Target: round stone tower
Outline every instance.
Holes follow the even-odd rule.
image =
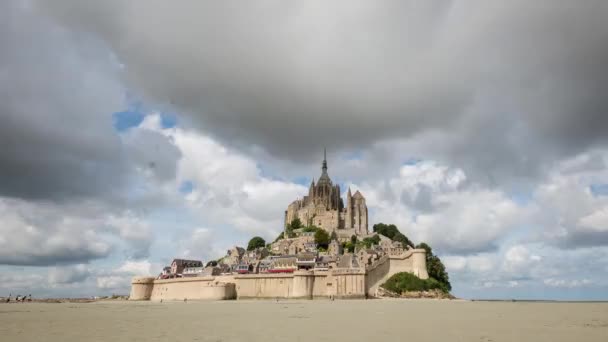
[[[155,277],[133,277],[131,284],[131,290],[129,300],[150,300],[153,289]]]
[[[426,261],[426,251],[423,249],[414,249],[412,256],[412,273],[421,279],[427,279],[429,278],[427,270]]]

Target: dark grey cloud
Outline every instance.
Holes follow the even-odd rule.
[[[91,275],[90,270],[84,265],[75,265],[77,266],[60,267],[50,268],[48,275],[48,279],[49,283],[54,284],[69,284],[80,283],[88,279]]]
[[[37,203],[14,199],[0,198],[0,213],[2,217],[0,224],[0,264],[15,265],[33,265],[40,266],[83,263],[108,256],[112,250],[113,245],[97,231],[99,212],[101,208],[85,205],[77,205],[69,207],[48,203]],[[76,213],[70,211],[77,209]]]
[[[116,69],[112,65],[109,52],[91,40],[63,30],[16,1],[2,2],[0,13],[0,143],[3,147],[0,151],[0,194],[13,197],[43,199],[48,198],[64,198],[72,196],[92,196],[111,191],[123,185],[120,175],[126,172],[119,137],[113,131],[111,114],[124,106],[123,86],[116,81]]]
[[[288,3],[281,1],[259,3],[182,1],[177,5],[163,1],[115,1],[88,3],[72,0],[42,2],[43,8],[76,30],[96,33],[111,47],[125,67],[129,82],[157,101],[177,108],[193,123],[222,141],[246,148],[258,146],[275,156],[297,162],[314,160],[324,144],[336,150],[370,149],[377,141],[418,139],[420,135],[436,133],[431,145],[418,150],[392,151],[401,154],[426,153],[425,157],[454,160],[489,183],[501,183],[504,179],[534,175],[552,160],[606,143],[608,101],[602,93],[608,80],[608,46],[607,3],[602,0],[574,4],[570,1],[522,1],[470,3],[443,1],[364,1]]]
[[[0,174],[0,195],[18,198],[68,200],[75,198],[104,198],[120,199],[131,181],[130,177],[136,168],[143,169],[147,167],[152,175],[160,180],[173,179],[179,152],[163,135],[154,132],[140,133],[135,136],[127,136],[124,142],[114,128],[111,114],[126,107],[125,89],[120,78],[120,66],[106,45],[98,39],[85,33],[67,31],[48,18],[18,1],[8,1],[1,4],[0,23],[0,111]]]
[[[153,233],[137,218],[166,200],[156,185],[174,180],[180,152],[164,134],[148,130],[134,130],[119,135],[113,127],[113,113],[125,108],[125,87],[121,78],[121,67],[112,52],[103,41],[91,34],[67,30],[26,2],[9,0],[0,3],[0,146],[0,212],[0,264],[19,265],[53,265],[83,263],[106,257],[124,243],[126,249],[131,248],[130,256],[140,258],[148,255]]]

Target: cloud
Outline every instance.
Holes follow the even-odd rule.
[[[91,276],[91,272],[86,265],[81,264],[79,265],[64,267],[56,267],[49,269],[48,276],[48,282],[53,285],[59,285],[79,283],[84,281]]]
[[[121,216],[109,215],[104,223],[112,230],[119,235],[119,237],[128,243],[130,248],[130,255],[135,258],[144,258],[149,256],[149,249],[153,238],[153,234],[148,223],[131,212],[127,211]]]
[[[535,238],[554,244],[571,248],[608,245],[608,234],[606,216],[606,208],[608,208],[608,197],[594,194],[590,187],[595,184],[608,184],[608,154],[604,151],[590,151],[558,163],[555,168],[542,183],[538,185],[533,195],[533,200],[537,208],[534,219],[537,226]]]
[[[181,256],[187,258],[199,260],[210,259],[222,254],[223,250],[218,250],[216,244],[214,230],[203,228],[197,228],[192,231],[191,235],[180,241]]]
[[[15,290],[23,290],[27,291],[29,289],[36,288],[43,284],[44,284],[45,280],[43,276],[38,274],[32,274],[22,273],[20,274],[0,274],[0,288],[10,291]],[[10,292],[14,295],[16,295],[19,293],[14,292]],[[22,294],[26,292],[22,292]]]
[[[91,32],[108,44],[124,67],[129,84],[159,103],[178,109],[196,126],[219,141],[250,152],[259,147],[277,157],[301,164],[311,162],[325,144],[336,150],[366,150],[386,141],[399,141],[403,151],[463,167],[469,176],[493,185],[515,178],[537,177],[554,159],[577,154],[592,146],[605,146],[608,102],[601,89],[608,79],[603,63],[608,57],[605,44],[608,28],[604,21],[608,6],[602,2],[579,4],[520,1],[474,4],[438,1],[369,2],[365,1],[287,3],[280,1],[244,4],[226,0],[220,4],[184,1],[178,6],[161,1],[106,1],[85,5],[75,0],[36,3],[45,11],[76,31]],[[157,23],[171,22],[171,30]]]
[[[0,57],[0,144],[5,147],[0,152],[0,194],[14,197],[40,199],[59,199],[108,195],[123,185],[126,166],[121,152],[120,139],[113,131],[111,113],[124,107],[124,87],[118,80],[117,70],[107,49],[97,40],[83,37],[77,33],[67,31],[22,3],[10,0],[0,4],[0,44],[3,52]]]
[[[94,229],[95,221],[83,217],[64,215],[64,208],[51,204],[36,204],[12,199],[0,198],[0,215],[2,219],[0,223],[0,264],[19,265],[50,265],[70,263],[80,263],[108,256],[111,250],[111,245],[99,236]]]
[[[133,276],[138,276],[153,275],[160,266],[157,264],[153,264],[147,260],[134,261],[132,260],[127,260],[115,269],[108,271],[99,271],[96,276],[96,285],[98,289],[105,290],[123,291],[120,293],[129,293],[130,283]]]
[[[148,253],[155,234],[143,218],[131,211],[117,212],[103,203],[92,201],[71,204],[28,201],[0,197],[0,264],[15,265],[44,266],[87,263],[91,261],[108,257],[112,252],[126,250],[126,255],[139,258],[145,257]]]
[[[474,253],[496,249],[503,238],[521,222],[527,214],[527,208],[520,206],[500,191],[487,189],[467,181],[467,176],[462,170],[449,168],[430,161],[423,161],[402,166],[398,177],[381,182],[357,186],[366,196],[368,205],[372,209],[370,222],[387,222],[396,223],[404,233],[418,243],[424,241],[429,243],[441,253]]]
[[[125,276],[109,275],[111,276],[103,276],[97,277],[96,283],[98,288],[103,290],[114,289],[124,289],[128,287],[130,278]]]
[[[187,129],[176,128],[164,131],[179,150],[182,156],[178,163],[177,184],[187,181],[193,183],[193,190],[186,197],[187,205],[209,225],[230,225],[241,231],[273,238],[282,229],[283,221],[282,213],[290,202],[306,193],[307,189],[303,186],[291,182],[271,179],[263,175],[260,169],[253,159],[236,150],[225,147],[209,137]]]
[[[577,280],[579,279],[574,280],[570,280],[558,279],[549,278],[544,280],[544,284],[551,287],[561,287],[572,288],[579,287],[588,286],[593,283],[589,280],[587,279]]]
[[[116,273],[130,274],[141,275],[150,275],[153,273],[152,266],[153,266],[148,260],[144,260],[138,261],[128,260],[123,263],[120,267],[116,269]]]
[[[438,1],[407,0],[400,3],[356,1],[288,3],[281,1],[254,3],[183,1],[178,5],[157,0],[113,0],[85,3],[73,0],[37,1],[8,0],[0,4],[0,145],[0,252],[0,262],[8,273],[1,280],[12,286],[47,288],[49,293],[127,291],[132,274],[156,274],[171,257],[216,258],[233,244],[244,244],[253,234],[272,240],[282,228],[283,212],[290,201],[305,194],[311,177],[318,175],[322,147],[329,148],[330,173],[334,181],[363,191],[370,209],[371,222],[394,223],[415,242],[428,241],[445,262],[457,288],[514,293],[532,288],[561,291],[576,286],[598,289],[605,285],[608,198],[601,190],[608,183],[607,130],[605,90],[608,28],[605,22],[608,6],[601,2],[572,5],[565,2],[526,1],[474,4]],[[117,131],[113,113],[137,107],[140,125]],[[160,117],[175,112],[179,124],[167,129]],[[40,276],[23,276],[22,265],[41,272]]]

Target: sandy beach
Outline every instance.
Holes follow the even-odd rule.
[[[608,337],[608,303],[549,303],[444,301],[430,300],[367,300],[333,301],[317,300],[313,301],[246,301],[153,303],[149,302],[109,302],[48,304],[42,303],[0,304],[0,335],[3,341],[55,341],[59,342],[80,341],[339,341],[543,341],[606,341]]]

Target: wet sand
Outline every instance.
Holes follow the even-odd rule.
[[[0,336],[2,341],[47,341],[51,342],[90,341],[351,341],[555,341],[608,341],[608,303],[556,303],[488,302],[418,300],[358,300],[336,301],[317,300],[313,301],[242,301],[170,303],[128,302],[66,303],[57,304],[31,303],[0,304]]]

